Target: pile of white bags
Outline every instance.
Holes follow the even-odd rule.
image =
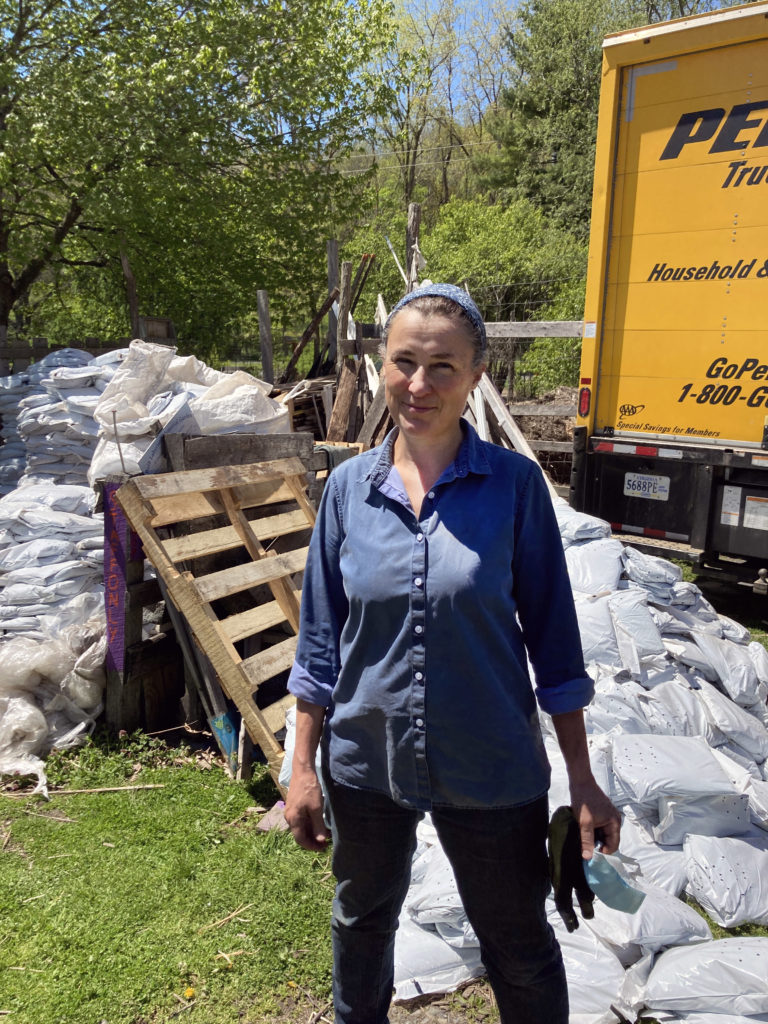
[[[31,410],[37,407],[51,406],[50,399],[42,382],[58,368],[78,368],[90,361],[90,356],[81,350],[65,348],[51,352],[40,361],[30,364],[27,369],[0,379],[0,418],[2,425],[0,432],[0,495],[7,493],[16,486],[26,467],[27,451],[23,434],[25,425],[29,422]],[[41,425],[41,435],[45,435],[48,431]]]
[[[99,441],[87,476],[91,485],[111,474],[153,472],[162,469],[162,452],[159,437],[163,430],[197,435],[239,432],[274,433],[290,431],[289,413],[286,407],[268,397],[271,386],[242,371],[229,374],[214,370],[192,356],[175,356],[175,349],[135,340],[95,406],[93,414],[99,429]]]
[[[95,496],[91,488],[75,485],[40,484],[18,488],[0,499],[0,629],[5,640],[14,635],[25,635],[40,640],[49,635],[54,637],[63,626],[76,625],[96,616],[103,616],[103,516],[94,514]]]
[[[0,415],[4,421],[0,449],[0,622],[0,773],[35,774],[39,789],[46,787],[42,757],[51,750],[83,741],[101,710],[105,652],[103,515],[93,513],[97,498],[92,487],[109,474],[150,472],[164,469],[160,436],[165,429],[195,434],[240,432],[263,433],[290,430],[288,409],[268,397],[271,386],[245,373],[224,374],[191,357],[178,357],[173,348],[135,340],[129,347],[93,358],[73,348],[54,352],[21,373],[0,380]]]
[[[647,894],[639,912],[630,916],[595,902],[595,918],[568,935],[552,903],[548,914],[562,947],[567,971],[573,1024],[615,1023],[612,1004],[633,1020],[643,1009],[660,1020],[701,1024],[768,1019],[768,938],[713,940],[705,920],[679,897],[689,895],[722,927],[768,921],[768,653],[743,627],[717,614],[695,585],[683,582],[681,570],[672,563],[625,548],[610,538],[610,526],[557,501],[555,507],[577,608],[586,662],[597,692],[585,715],[594,775],[623,813],[621,854],[608,858],[631,885]],[[457,894],[450,869],[431,829],[420,825],[420,843],[396,944],[396,998],[405,1000],[423,992],[448,991],[481,972],[476,943]],[[540,715],[552,771],[551,807],[569,802],[566,772],[549,717]]]

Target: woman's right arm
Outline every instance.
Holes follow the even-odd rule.
[[[329,833],[323,821],[323,796],[315,765],[316,752],[321,736],[326,708],[299,698],[297,702],[295,743],[291,775],[284,813],[285,818],[297,843],[305,849],[318,851],[325,848]]]

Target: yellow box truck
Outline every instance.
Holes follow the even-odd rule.
[[[656,553],[685,558],[724,576],[764,582],[768,565],[768,1],[610,35],[604,45],[577,424],[570,503],[610,522],[622,538]]]

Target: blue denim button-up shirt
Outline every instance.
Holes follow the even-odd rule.
[[[427,811],[433,805],[500,807],[527,803],[547,791],[550,774],[539,727],[536,700],[549,713],[569,712],[589,704],[594,688],[584,669],[579,634],[560,536],[549,495],[539,467],[525,457],[483,441],[463,420],[464,439],[456,458],[425,497],[417,518],[392,461],[394,430],[381,446],[342,463],[328,478],[311,541],[302,594],[300,636],[288,689],[297,696],[326,708],[324,756],[332,777],[341,784],[385,792],[401,805]],[[528,657],[535,675],[535,694],[528,671]]]

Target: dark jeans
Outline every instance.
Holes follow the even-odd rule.
[[[565,974],[559,946],[547,921],[544,906],[549,884],[546,850],[547,797],[526,806],[500,810],[433,808],[432,821],[452,866],[466,912],[480,943],[482,958],[499,1007],[502,1024],[568,1024],[568,1001]],[[408,888],[419,812],[404,809],[382,794],[338,785],[325,778],[332,819],[333,869],[337,882],[332,918],[334,967],[333,990],[337,1024],[386,1024],[393,985],[394,938],[400,910]]]

